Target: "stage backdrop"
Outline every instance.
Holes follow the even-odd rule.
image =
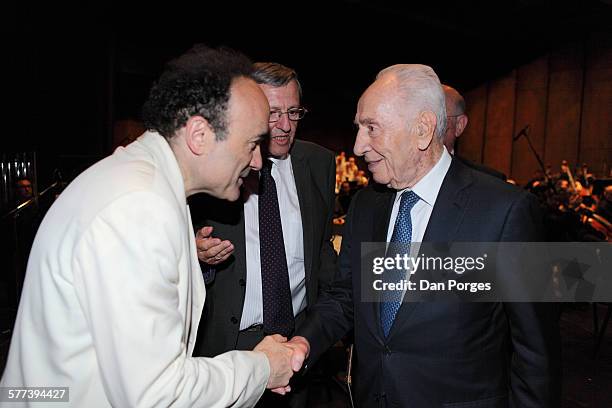
[[[610,176],[612,164],[612,35],[608,33],[591,33],[584,40],[574,42],[540,57],[474,89],[465,92],[469,122],[467,129],[459,140],[458,150],[460,154],[472,160],[500,170],[521,184],[529,180],[539,166],[524,136],[513,142],[513,137],[528,124],[531,142],[545,164],[551,165],[553,172],[558,172],[561,160],[567,160],[573,170],[576,165],[587,163],[591,172],[600,177]]]

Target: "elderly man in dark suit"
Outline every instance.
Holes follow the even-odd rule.
[[[198,231],[197,244],[207,283],[207,298],[195,352],[205,356],[215,356],[229,350],[250,350],[267,334],[277,333],[289,337],[304,319],[309,306],[314,304],[321,289],[327,286],[335,270],[336,255],[331,242],[332,217],[334,209],[335,159],[333,152],[315,144],[295,139],[298,122],[307,112],[301,105],[301,86],[294,70],[277,63],[256,63],[254,77],[270,103],[269,138],[262,147],[265,157],[263,169],[245,181],[243,199],[233,203],[202,195],[191,202],[194,222],[206,226]],[[274,395],[265,395],[259,406],[305,406],[307,394],[294,385],[292,395],[284,398]]]
[[[539,239],[537,206],[532,196],[500,180],[466,166],[451,156],[442,144],[446,119],[444,96],[438,77],[430,67],[419,65],[395,65],[383,70],[360,98],[355,119],[358,130],[354,152],[365,159],[377,185],[362,190],[353,198],[345,227],[338,271],[329,290],[322,294],[307,319],[290,342],[308,352],[312,361],[350,329],[354,327],[356,359],[359,367],[355,383],[357,406],[364,407],[554,407],[559,404],[559,338],[556,309],[546,304],[522,303],[477,303],[440,301],[417,303],[384,298],[379,302],[366,302],[362,296],[361,247],[362,242],[460,242],[535,241]]]

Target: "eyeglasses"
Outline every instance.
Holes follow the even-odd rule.
[[[276,110],[270,111],[269,122],[271,123],[279,121],[281,119],[282,115],[287,114],[289,119],[293,121],[297,121],[303,118],[308,111],[304,108],[291,108],[286,111]]]

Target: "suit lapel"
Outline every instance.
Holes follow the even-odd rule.
[[[462,221],[466,206],[469,199],[469,189],[466,188],[472,183],[470,171],[467,169],[454,158],[446,175],[435,203],[423,240],[425,242],[452,242]]]
[[[314,245],[314,233],[312,223],[307,221],[313,219],[312,212],[312,194],[313,194],[309,180],[311,177],[309,169],[303,158],[298,154],[292,152],[291,159],[292,168],[295,181],[299,204],[302,223],[304,252],[304,263],[306,284],[307,292],[309,289],[310,278],[311,279]]]
[[[231,241],[234,246],[234,252],[228,260],[217,267],[216,274],[224,274],[226,278],[234,280],[237,282],[246,282],[247,277],[246,256],[246,245],[244,211],[244,204],[247,198],[246,193],[243,189],[240,199],[234,202],[229,202],[211,198],[211,202],[214,203],[209,209],[212,215],[209,215],[209,223],[214,227],[213,235],[222,239]],[[246,286],[240,286],[243,290],[234,296],[227,298],[225,303],[232,312],[234,316],[242,316],[243,311]],[[256,175],[248,177],[259,177]],[[215,218],[222,216],[226,218]]]
[[[245,225],[244,212],[244,203],[245,199],[239,207],[240,215],[238,224],[238,228],[228,228],[228,237],[234,245],[235,250],[234,254],[235,258],[234,267],[235,276],[238,277],[238,282],[246,282],[247,278],[246,251]],[[240,293],[240,300],[236,302],[230,302],[237,308],[233,311],[235,316],[239,316],[241,320],[244,306],[246,288],[245,284]],[[230,231],[236,233],[232,237]]]
[[[469,197],[469,190],[468,188],[472,181],[469,171],[454,158],[444,179],[437,197],[424,235],[423,242],[442,242],[449,243],[453,241],[457,231],[462,221]],[[397,313],[395,321],[389,334],[389,339],[393,336],[395,332],[402,332],[401,327],[408,322],[410,316],[418,305],[418,302],[403,302]]]
[[[381,186],[383,190],[382,193],[377,196],[375,204],[374,215],[372,218],[373,238],[373,242],[383,243],[387,241],[387,235],[391,213],[396,195],[395,190],[388,189]],[[371,311],[373,315],[372,319],[365,318],[365,322],[373,322],[373,327],[370,328],[383,343],[385,337],[381,326],[380,317],[380,301],[376,301],[371,304]]]
[[[232,237],[232,242],[234,243],[234,247],[240,249],[235,252],[236,261],[235,262],[235,267],[239,272],[240,276],[238,277],[246,280],[246,246],[245,231],[244,208],[243,204],[240,208],[241,213],[237,229],[232,229],[238,233]]]
[[[386,242],[389,223],[394,201],[396,196],[396,192],[397,191],[385,188],[380,195],[377,196],[375,213],[373,219],[373,242]]]

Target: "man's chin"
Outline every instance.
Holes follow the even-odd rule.
[[[385,186],[391,187],[392,180],[388,177],[383,177],[380,175],[375,174],[377,173],[372,173],[372,179],[377,183],[383,185],[387,185]]]
[[[232,186],[229,186],[222,190],[217,193],[213,193],[212,195],[220,199],[230,201],[235,201],[241,196],[241,191],[240,187],[242,184],[242,178]]]
[[[241,188],[237,187],[229,190],[228,190],[223,198],[224,199],[230,201],[237,201],[240,196],[240,189]]]
[[[292,144],[293,143],[289,143],[282,145],[278,144],[274,142],[271,142],[269,146],[269,153],[268,151],[269,156],[277,158],[282,158],[287,156],[291,148]]]

